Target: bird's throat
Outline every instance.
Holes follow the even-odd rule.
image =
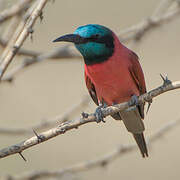
[[[98,64],[102,63],[106,61],[113,55],[113,51],[107,54],[102,55],[88,56],[83,56],[85,64],[88,65]]]
[[[90,65],[97,64],[101,63],[107,60],[113,55],[114,51],[114,40],[112,35],[111,37],[107,36],[110,38],[104,38],[102,42],[89,42],[81,44],[75,44],[76,48],[79,50],[83,57],[86,65]]]

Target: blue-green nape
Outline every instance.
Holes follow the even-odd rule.
[[[74,33],[76,35],[78,35],[86,40],[84,43],[75,44],[76,47],[80,52],[84,58],[86,64],[89,65],[100,63],[104,62],[104,61],[108,60],[109,57],[111,57],[114,51],[114,41],[113,34],[111,30],[101,25],[93,24],[87,24],[89,25],[82,26],[77,28]]]

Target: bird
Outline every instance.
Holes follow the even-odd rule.
[[[115,120],[122,120],[126,128],[133,136],[138,146],[143,157],[148,157],[148,152],[146,142],[143,133],[145,129],[143,121],[144,117],[144,107],[145,103],[138,103],[138,96],[146,93],[146,86],[143,71],[140,64],[138,56],[133,51],[129,49],[121,43],[117,35],[113,31],[106,27],[102,25],[96,24],[88,24],[83,26],[78,27],[72,34],[68,34],[61,36],[52,42],[61,42],[61,41],[74,43],[75,46],[80,53],[83,57],[84,61],[85,81],[89,94],[94,102],[98,107],[96,111],[97,122],[103,121],[102,108],[113,105],[129,101],[134,102],[134,106],[120,112],[112,115]]]

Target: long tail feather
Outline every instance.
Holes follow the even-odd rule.
[[[148,152],[146,144],[143,133],[139,133],[141,134],[133,134],[134,138],[135,139],[138,146],[140,150],[143,157],[146,157],[144,156],[148,157]]]

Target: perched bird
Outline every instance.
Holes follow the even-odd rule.
[[[99,106],[96,111],[98,121],[103,120],[101,109],[103,107],[120,103],[132,100],[135,102],[135,106],[128,108],[128,109],[112,115],[113,118],[117,120],[123,120],[124,123],[128,131],[132,133],[140,150],[143,157],[148,156],[147,148],[143,133],[144,129],[144,125],[142,119],[144,119],[144,104],[139,104],[137,96],[146,93],[146,87],[143,73],[142,69],[138,60],[138,56],[132,51],[126,47],[121,43],[116,35],[108,28],[104,26],[96,24],[89,24],[84,26],[78,27],[73,34],[68,34],[60,37],[54,40],[53,42],[65,41],[74,43],[76,47],[82,55],[84,59],[85,65],[85,79],[87,88],[91,97],[95,103],[95,104]]]

